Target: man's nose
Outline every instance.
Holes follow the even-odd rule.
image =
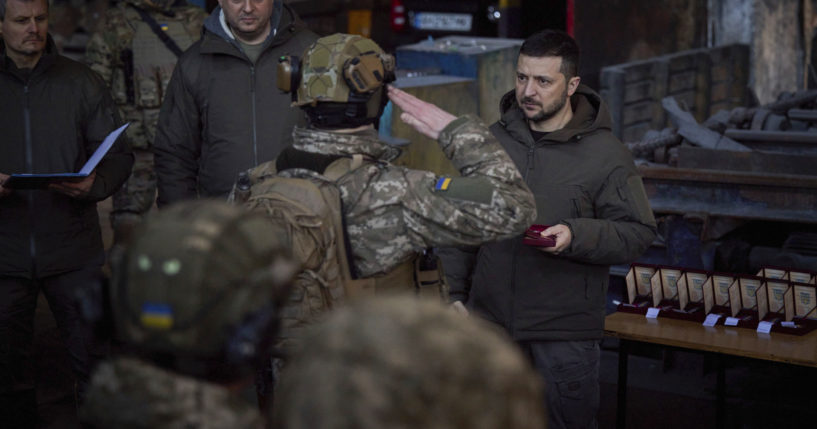
[[[242,6],[241,10],[248,13],[253,11],[254,9],[253,1],[251,0],[245,0],[242,2]]]
[[[526,96],[530,96],[535,95],[535,91],[534,89],[533,82],[530,78],[525,82],[524,89],[524,95]]]

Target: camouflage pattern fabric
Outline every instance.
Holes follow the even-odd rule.
[[[264,428],[264,422],[257,408],[222,387],[170,372],[132,358],[122,358],[101,364],[94,373],[85,401],[80,411],[81,421],[93,428],[120,428],[124,429],[149,428],[155,429],[168,428],[179,429]]]
[[[359,168],[336,181],[341,193],[347,235],[351,246],[353,262],[359,276],[368,277],[384,274],[428,247],[445,246],[471,246],[519,234],[532,223],[536,213],[534,199],[514,164],[487,128],[476,117],[463,117],[454,121],[440,134],[439,143],[444,153],[461,173],[463,177],[451,178],[452,183],[463,184],[475,198],[466,198],[435,187],[440,178],[431,172],[410,169],[389,164],[399,153],[398,149],[379,141],[374,130],[367,134],[347,134],[295,127],[293,134],[295,149],[327,155],[346,155],[361,154],[378,161]]]
[[[342,34],[338,33],[320,39],[308,49],[304,55],[301,73],[301,78],[297,91],[297,100],[293,105],[302,106],[316,102],[335,102],[344,103],[348,102],[351,90],[347,84],[343,75],[344,66],[353,58],[368,54],[374,54],[383,68],[381,82],[385,80],[386,75],[393,72],[395,66],[393,57],[385,53],[375,42],[370,39],[355,35]]]
[[[332,428],[337,429],[458,429],[540,429],[545,427],[541,381],[522,355],[498,328],[477,318],[466,318],[434,302],[401,297],[380,298],[359,301],[329,313],[326,320],[314,326],[307,336],[302,350],[294,356],[284,370],[276,394],[273,422],[275,427],[291,429]]]
[[[103,20],[105,24],[89,41],[86,50],[86,62],[95,71],[100,74],[111,89],[112,94],[124,120],[132,123],[127,132],[137,158],[132,174],[125,186],[116,193],[113,203],[112,222],[115,230],[120,222],[137,222],[152,206],[155,198],[156,182],[150,147],[155,136],[159,112],[163,96],[177,60],[139,15],[130,5],[142,8],[154,18],[163,30],[183,50],[199,39],[206,12],[200,8],[192,6],[158,9],[153,3],[146,0],[126,0],[108,10]]]

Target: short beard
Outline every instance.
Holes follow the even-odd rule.
[[[543,110],[532,117],[528,118],[529,122],[537,124],[544,122],[554,117],[565,105],[567,101],[567,84],[562,94],[556,102],[547,107],[543,106]],[[521,103],[525,103],[527,101],[531,101],[528,97],[524,97],[521,101]]]

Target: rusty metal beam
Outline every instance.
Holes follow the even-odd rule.
[[[761,220],[812,223],[817,223],[817,177],[760,173],[640,166],[639,170],[642,175],[652,209],[657,213],[680,214],[696,213],[714,217],[726,217],[750,220]]]

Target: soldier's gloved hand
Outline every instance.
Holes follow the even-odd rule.
[[[388,95],[392,102],[396,104],[403,112],[400,117],[405,123],[411,126],[424,135],[436,140],[442,130],[457,117],[431,103],[426,102],[388,84]]]

